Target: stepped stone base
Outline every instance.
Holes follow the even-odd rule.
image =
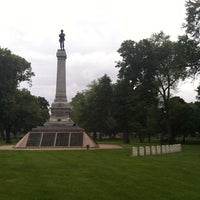
[[[61,125],[61,126],[56,125],[54,126],[50,126],[38,127],[34,129],[33,129],[24,136],[15,146],[15,148],[46,148],[50,147],[50,148],[54,147],[59,148],[59,147],[64,148],[74,148],[72,147],[79,148],[89,148],[87,147],[93,148],[97,148],[98,146],[83,129],[77,126],[65,126]]]

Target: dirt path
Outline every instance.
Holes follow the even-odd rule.
[[[49,147],[43,148],[14,148],[14,145],[2,145],[4,146],[0,146],[0,150],[86,150],[86,148],[50,148],[52,147],[48,148]],[[123,148],[119,145],[111,144],[99,144],[99,148],[91,148],[92,150],[95,149],[118,149]]]

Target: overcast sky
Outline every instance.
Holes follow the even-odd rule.
[[[1,5],[0,18],[0,44],[1,48],[8,48],[14,53],[24,58],[31,63],[32,69],[35,74],[30,90],[33,95],[42,96],[46,98],[51,104],[55,96],[56,71],[57,63],[56,52],[59,47],[58,36],[62,28],[64,30],[66,37],[65,45],[68,58],[66,62],[67,96],[69,102],[75,96],[77,92],[86,89],[88,84],[106,74],[115,82],[117,78],[118,70],[115,66],[120,57],[117,51],[124,40],[130,39],[136,41],[150,37],[152,33],[157,33],[162,30],[166,34],[170,35],[172,40],[176,40],[178,35],[185,33],[181,28],[185,15],[185,0],[0,0]],[[187,83],[179,89],[179,95],[189,102],[194,101],[196,93],[194,91],[197,83]]]

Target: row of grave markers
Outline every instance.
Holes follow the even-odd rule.
[[[152,146],[148,146],[132,147],[132,157],[143,156],[154,155],[158,155],[172,153],[180,152],[182,151],[181,144],[174,144],[172,145],[162,145]]]

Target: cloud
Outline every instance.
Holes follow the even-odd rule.
[[[119,60],[119,55],[115,52],[110,53],[100,52],[92,52],[94,53],[84,54],[77,53],[75,54],[69,55],[69,57],[67,60],[67,84],[68,96],[70,100],[79,90],[79,92],[86,89],[88,84],[89,84],[94,80],[96,80],[106,74],[115,82],[117,78],[118,69],[116,68],[115,67],[115,62]]]
[[[56,72],[57,63],[56,52],[59,47],[58,38],[58,34],[62,28],[66,35],[66,49],[68,56],[66,64],[67,70],[67,95],[69,101],[79,91],[86,89],[88,84],[106,74],[114,81],[116,81],[118,70],[115,66],[115,61],[121,60],[117,52],[123,41],[129,39],[137,41],[141,39],[148,38],[151,34],[162,30],[167,34],[171,35],[174,40],[181,32],[181,25],[184,20],[185,15],[184,1],[164,0],[139,0],[79,0],[41,0],[20,0],[16,1],[10,0],[5,0],[1,5],[1,9],[0,16],[1,20],[0,43],[1,47],[6,47],[16,54],[24,58],[31,63],[33,71],[36,75],[33,79],[33,87],[29,88],[34,95],[44,96],[51,103],[54,99],[55,94]]]

